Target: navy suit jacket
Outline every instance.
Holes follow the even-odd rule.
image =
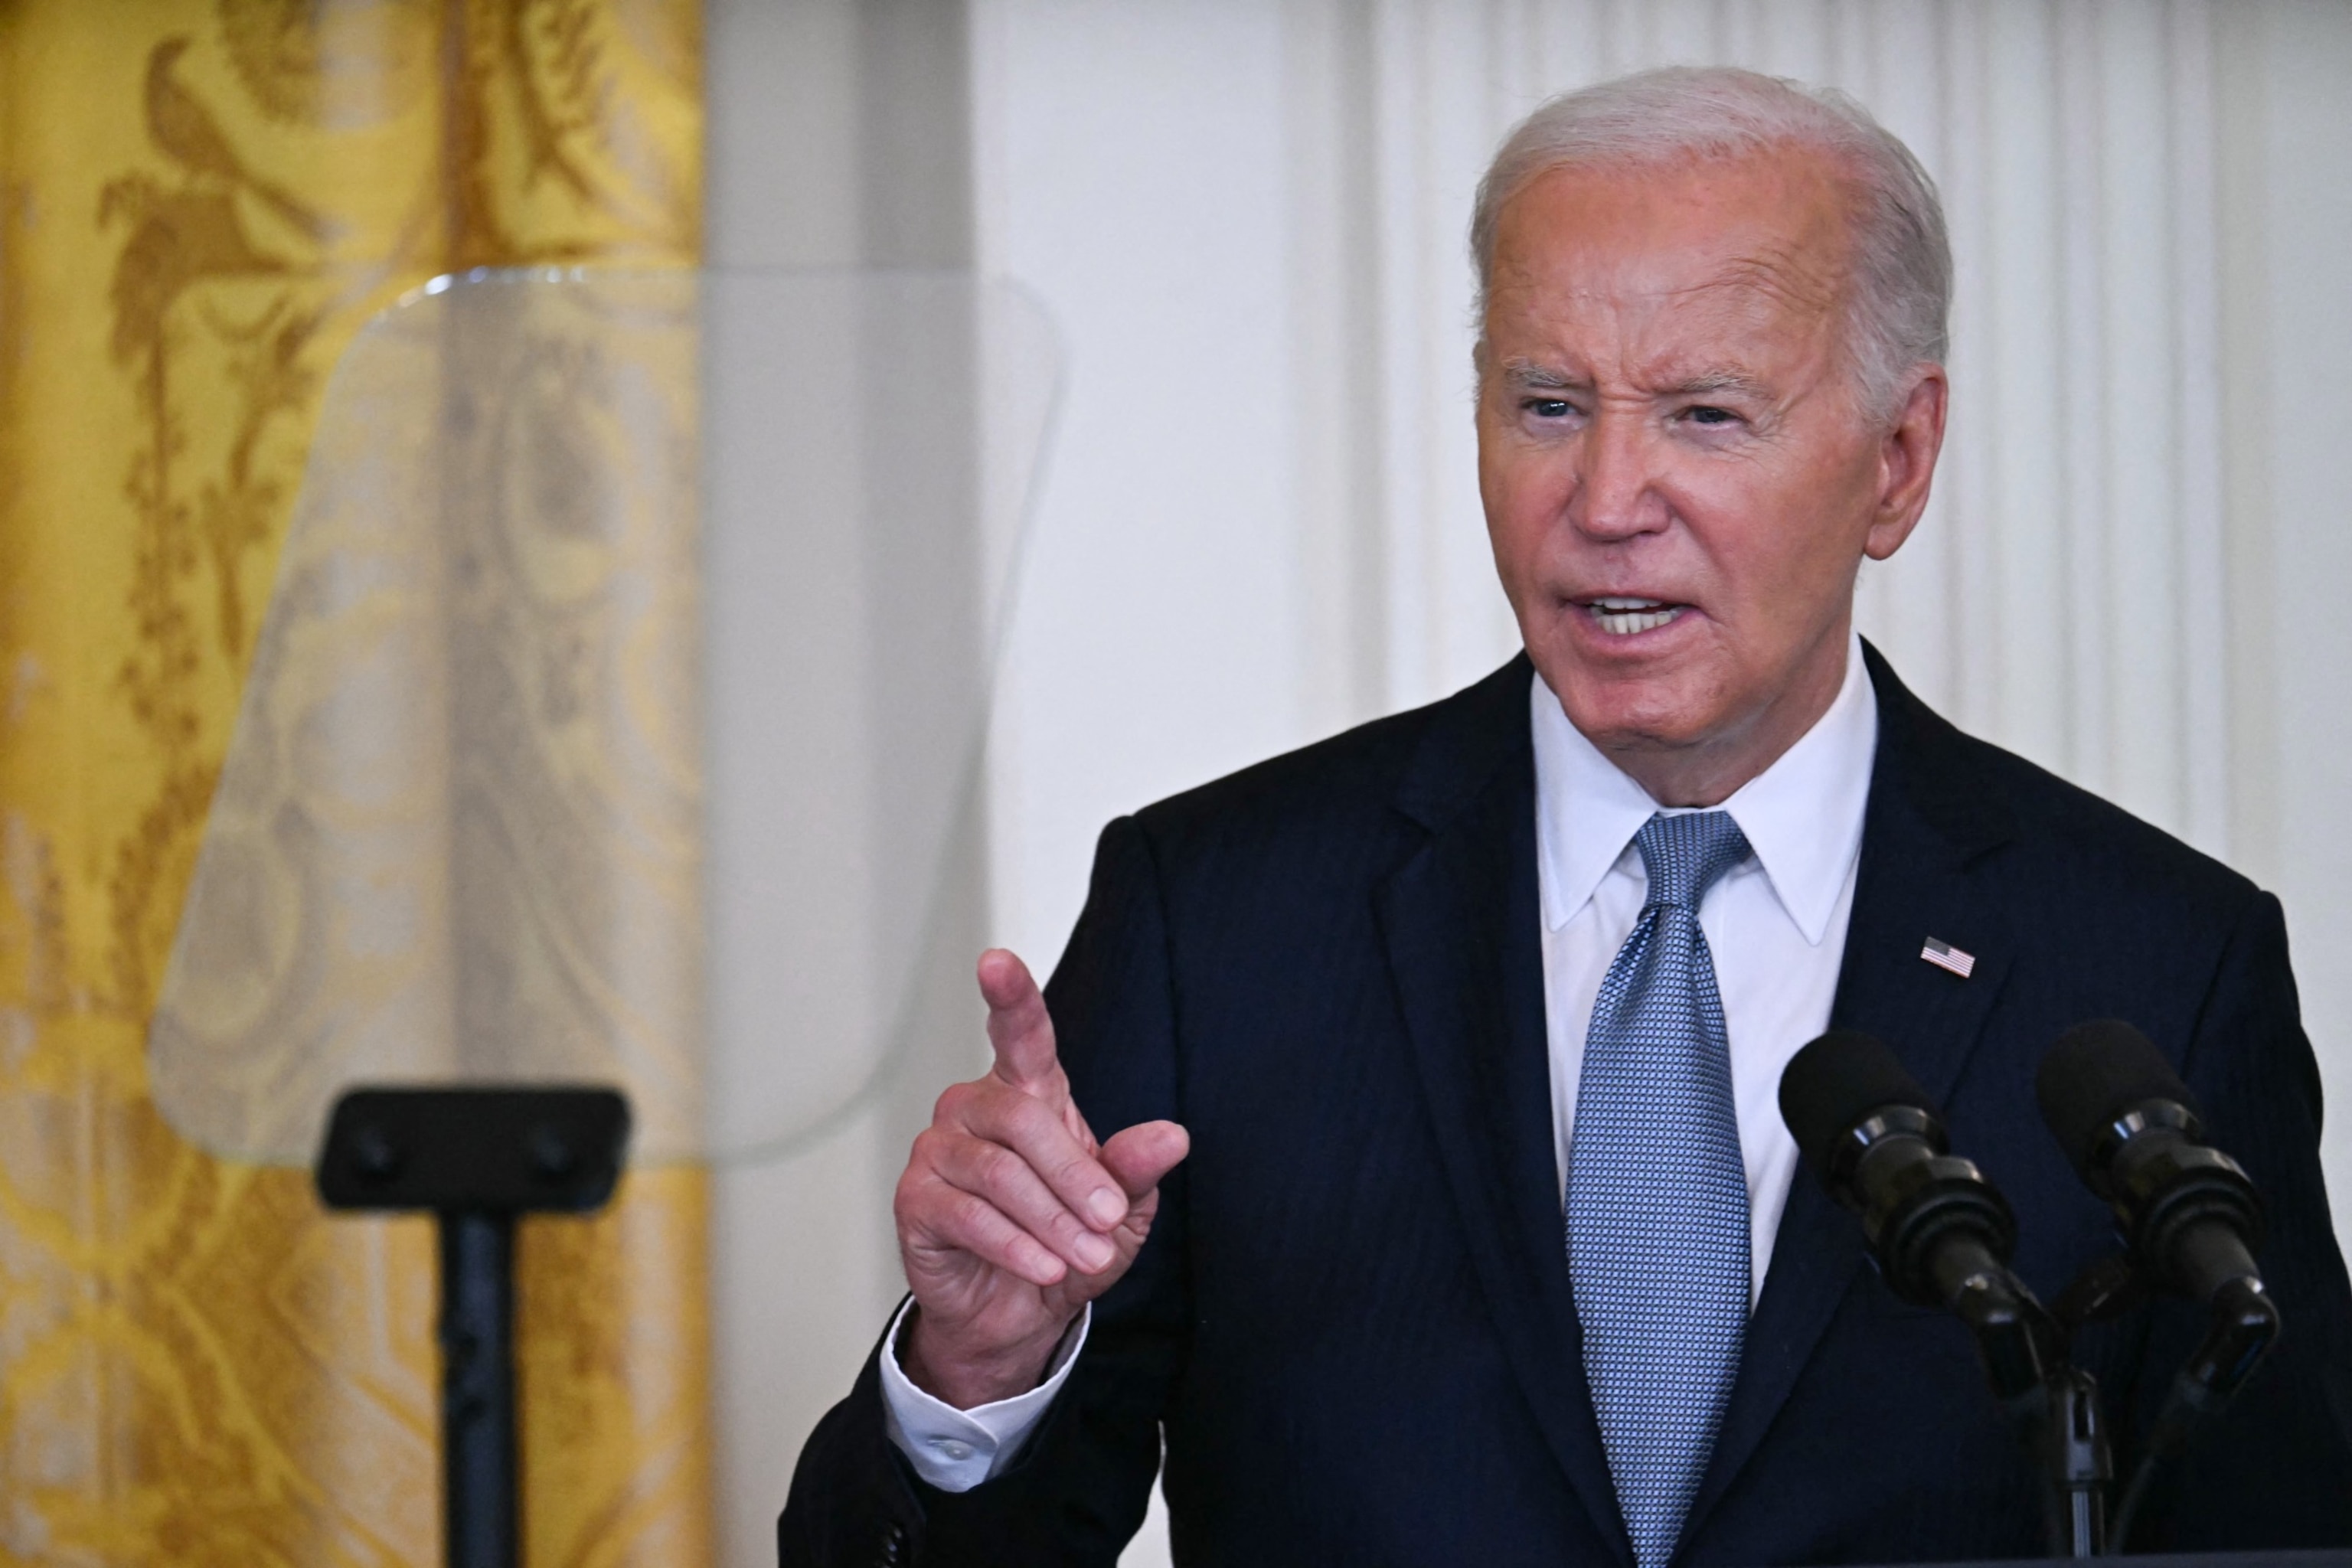
[[[961,1496],[925,1487],[888,1446],[874,1363],[809,1439],[779,1531],[783,1563],[1111,1564],[1139,1521],[1161,1457],[1179,1564],[1632,1564],[1580,1364],[1555,1166],[1538,912],[1534,778],[1524,657],[1470,689],[1155,805],[1105,830],[1087,908],[1046,994],[1078,1105],[1098,1132],[1169,1117],[1193,1139],[1132,1271],[1097,1303],[1090,1340],[1050,1414],[1008,1471]],[[1881,730],[1833,1025],[1879,1035],[1944,1108],[1955,1144],[2006,1192],[2021,1218],[2017,1268],[2047,1300],[2115,1241],[2111,1218],[2068,1169],[2033,1104],[2038,1060],[2063,1028],[2091,1017],[2129,1018],[2163,1047],[2204,1104],[2211,1141],[2242,1161],[2271,1205],[2264,1268],[2287,1327],[2272,1363],[2174,1470],[2135,1546],[2352,1544],[2352,1301],[2321,1183],[2319,1080],[2299,1019],[2280,905],[2239,875],[2082,791],[1953,729],[1913,698],[1871,652]],[[1677,1565],[1958,1560],[2038,1554],[2044,1538],[2037,1478],[1997,1410],[1962,1326],[1894,1298],[1865,1258],[1857,1222],[1798,1173],[1709,1467],[1685,1528]],[[2126,1464],[2200,1324],[2186,1303],[2164,1303],[2081,1334],[2076,1353],[2101,1379]],[[1920,959],[1930,936],[1978,956],[1966,980]]]

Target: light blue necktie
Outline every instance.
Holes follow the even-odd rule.
[[[1648,873],[1647,902],[1600,989],[1586,1042],[1573,1127],[1566,1209],[1568,1248],[1587,1377],[1623,1520],[1640,1568],[1664,1568],[1706,1463],[1738,1368],[1749,1307],[1750,1254],[1748,1200],[1730,1081],[1727,1032],[1712,958],[1697,918],[1707,888],[1750,855],[1749,845],[1727,812],[1653,816],[1634,838]]]

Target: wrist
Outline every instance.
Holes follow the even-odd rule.
[[[971,1344],[935,1324],[917,1304],[910,1310],[895,1350],[901,1372],[918,1389],[961,1411],[1013,1398],[1035,1389],[1045,1379],[1055,1352],[1077,1316],[1009,1344]]]

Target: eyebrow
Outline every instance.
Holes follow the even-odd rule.
[[[1528,390],[1549,390],[1553,391],[1577,389],[1588,384],[1559,370],[1540,365],[1521,357],[1506,361],[1503,368],[1504,377],[1513,387]]]
[[[1670,397],[1699,396],[1727,392],[1760,397],[1766,389],[1757,378],[1745,373],[1726,368],[1699,372],[1653,390],[1656,395]],[[1586,390],[1589,381],[1520,357],[1506,361],[1502,368],[1506,382],[1516,389],[1529,391]]]
[[[1761,395],[1765,388],[1754,376],[1727,369],[1702,372],[1658,390],[1667,396],[1689,396],[1727,392],[1751,395]]]

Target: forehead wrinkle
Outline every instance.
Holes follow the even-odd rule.
[[[1749,295],[1801,313],[1817,315],[1831,312],[1844,287],[1843,268],[1811,265],[1801,254],[1775,248],[1727,259],[1705,277],[1660,290],[1665,298],[1685,300],[1708,294]]]
[[[1600,284],[1587,279],[1564,286],[1540,264],[1511,268],[1496,279],[1490,296],[1497,302],[1548,290],[1553,300],[1611,311],[1630,323],[1658,309],[1687,309],[1714,302],[1716,309],[1742,316],[1781,315],[1817,324],[1833,319],[1845,287],[1844,268],[1810,265],[1802,251],[1772,247],[1722,261],[1699,277],[1675,280],[1622,277]]]
[[[1498,305],[1507,296],[1536,294],[1550,283],[1549,298],[1586,309],[1596,307],[1618,323],[1608,357],[1615,369],[1571,371],[1523,353],[1505,358],[1497,367],[1507,386],[1530,392],[1587,389],[1617,379],[1649,395],[1675,396],[1734,391],[1776,400],[1772,388],[1738,351],[1755,331],[1811,339],[1838,323],[1834,304],[1842,279],[1837,269],[1822,266],[1816,248],[1801,238],[1795,244],[1762,244],[1713,264],[1703,276],[1667,281],[1636,276],[1595,282],[1589,275],[1572,281],[1552,273],[1545,259],[1506,269],[1489,298]],[[1706,345],[1647,343],[1652,328],[1664,322],[1663,311],[1679,314],[1696,310],[1721,323],[1712,353]]]
[[[1762,243],[1724,260],[1709,280],[1721,287],[1754,290],[1802,310],[1818,313],[1833,312],[1850,287],[1853,241],[1845,202],[1840,201],[1834,217],[1817,213],[1796,232],[1758,237]]]

